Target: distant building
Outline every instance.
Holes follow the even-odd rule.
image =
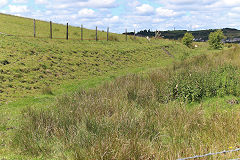
[[[230,39],[227,39],[222,42],[226,43],[240,43],[240,38],[234,38]]]

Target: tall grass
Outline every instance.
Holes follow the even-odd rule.
[[[217,111],[207,116],[203,107],[199,106],[191,109],[187,109],[186,104],[194,101],[198,102],[205,98],[210,97],[230,95],[239,96],[239,68],[232,64],[227,63],[231,56],[224,52],[223,55],[199,56],[192,59],[177,63],[172,67],[165,69],[154,71],[146,76],[138,75],[131,75],[119,78],[113,82],[107,83],[100,87],[86,91],[80,91],[73,94],[64,96],[58,99],[56,105],[44,109],[30,108],[23,111],[22,124],[16,133],[13,145],[17,146],[24,152],[35,156],[44,155],[61,159],[105,159],[175,159],[182,157],[222,150],[230,147],[237,147],[240,133],[240,123],[239,110],[224,112]],[[234,54],[239,54],[239,49],[231,53]],[[225,155],[225,158],[229,158],[234,155]],[[217,59],[210,59],[215,56]],[[222,61],[215,61],[220,58]],[[222,158],[219,155],[216,159]]]

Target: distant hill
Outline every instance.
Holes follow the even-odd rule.
[[[223,29],[222,29],[224,34],[227,38],[226,42],[240,42],[240,30],[239,30],[232,28],[225,28]],[[166,39],[173,39],[177,40],[182,38],[187,31],[188,30],[175,30],[173,31],[160,31],[162,37]],[[195,38],[195,41],[207,41],[210,33],[215,31],[218,29],[211,29],[207,30],[191,31],[188,32],[192,33]],[[141,36],[146,37],[146,36],[153,37],[155,36],[155,31],[148,30],[144,30],[136,33],[137,36]],[[129,35],[133,35],[135,33],[131,32],[130,31]]]

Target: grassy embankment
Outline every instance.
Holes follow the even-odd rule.
[[[135,41],[130,37],[128,43],[124,42],[125,36],[115,34],[111,34],[113,38],[109,42],[103,41],[96,42],[92,41],[67,40],[59,40],[24,38],[13,36],[1,36],[0,59],[1,80],[0,93],[1,104],[0,111],[1,118],[0,123],[0,155],[3,157],[12,157],[15,159],[20,157],[17,153],[13,153],[10,145],[16,130],[18,130],[20,122],[19,118],[22,109],[28,106],[44,107],[50,105],[55,102],[55,97],[59,95],[78,90],[81,88],[90,88],[103,83],[105,81],[113,80],[116,77],[132,73],[142,72],[152,68],[164,66],[171,64],[173,59],[166,54],[161,48],[164,47],[178,59],[183,59],[190,55],[198,54],[207,51],[205,44],[201,47],[195,50],[189,49],[176,42],[164,40],[153,41],[149,44],[145,39],[139,38]],[[0,15],[0,31],[9,34],[32,36],[32,20],[23,18],[5,15]],[[45,22],[37,22],[37,36],[49,36],[48,30],[50,25]],[[64,35],[65,26],[54,24],[54,34],[59,36]],[[70,37],[77,38],[77,33],[81,34],[79,28],[70,27]],[[84,34],[94,35],[96,31],[88,30],[84,30]],[[106,33],[101,32],[104,37]]]
[[[0,28],[2,33],[13,35],[28,37],[33,37],[34,33],[33,28],[33,19],[25,18],[14,16],[2,14],[0,14],[0,18],[1,24]],[[36,37],[44,38],[45,37],[50,37],[50,23],[44,21],[36,20]],[[54,21],[52,27],[53,38],[61,38],[65,39],[66,37],[66,25],[59,24],[55,24]],[[69,30],[69,39],[81,39],[81,28],[77,27],[73,27],[70,23]],[[83,39],[88,40],[95,40],[95,36],[96,34],[95,30],[91,30],[84,28],[83,29]],[[125,40],[125,36],[113,33],[109,33],[109,40],[119,41],[123,41]],[[106,40],[107,38],[106,30],[104,31],[99,29],[98,34],[98,39],[101,40]],[[133,40],[133,37],[129,37],[129,40]],[[142,38],[137,38],[138,40]]]
[[[141,75],[131,75],[119,78],[114,81],[90,90],[81,90],[70,95],[59,97],[56,103],[50,107],[46,108],[40,108],[33,107],[25,109],[23,113],[21,127],[15,134],[14,145],[18,146],[23,152],[33,156],[45,155],[46,157],[60,159],[150,159],[176,159],[180,157],[184,157],[235,148],[239,147],[239,136],[240,112],[238,103],[240,94],[239,55],[240,48],[236,47],[231,50],[221,53],[216,53],[212,55],[202,55],[176,63],[171,67],[163,69],[158,69],[152,72]],[[209,159],[219,159],[236,158],[240,153],[232,153],[211,157]]]
[[[131,40],[127,43],[123,42],[89,42],[41,39],[27,39],[15,37],[3,37],[1,43],[1,91],[1,101],[9,104],[1,105],[0,136],[0,158],[19,159],[73,159],[141,159],[153,158],[160,159],[172,159],[183,156],[205,153],[211,150],[219,150],[237,146],[239,118],[236,107],[225,102],[239,95],[238,74],[238,61],[239,49],[235,48],[227,52],[211,51],[207,50],[206,43],[194,50],[186,48],[179,43],[165,40],[154,41],[148,44],[144,39],[139,39],[135,42]],[[83,88],[90,88],[103,82],[128,73],[135,73],[153,68],[167,66],[166,69],[144,72],[139,75],[132,75],[119,78],[94,89],[87,90]],[[29,27],[32,21],[4,15],[0,17],[14,24],[19,21],[18,28],[22,26]],[[169,57],[161,48],[165,47],[176,59]],[[74,91],[77,92],[64,96],[60,96],[55,100],[55,96]],[[188,59],[190,55],[198,55],[207,54],[196,58]],[[31,34],[31,25],[28,31],[24,30],[25,34]],[[55,31],[62,35],[60,29]],[[47,28],[49,24],[42,22]],[[120,39],[125,37],[116,35]],[[222,96],[225,98],[213,98]],[[94,34],[93,30],[88,32]]]

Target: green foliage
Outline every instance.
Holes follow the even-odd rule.
[[[134,42],[129,38],[128,43],[122,42],[124,36],[109,34],[116,36],[116,42],[108,42],[102,41],[96,42],[69,40],[30,39],[15,37],[2,37],[0,52],[0,99],[3,104],[24,97],[29,97],[0,107],[0,159],[56,159],[175,159],[191,155],[197,151],[205,153],[217,149],[221,150],[225,147],[234,146],[240,133],[239,128],[240,121],[239,112],[232,112],[216,113],[206,116],[203,107],[194,107],[188,110],[188,106],[184,106],[176,100],[188,102],[199,101],[207,97],[230,95],[238,95],[239,83],[235,81],[238,76],[239,48],[235,46],[224,54],[218,54],[226,57],[218,57],[213,54],[190,58],[194,55],[211,52],[206,49],[206,43],[199,43],[199,47],[194,50],[189,49],[178,42],[174,43],[168,40],[152,40],[152,44],[146,43],[140,38]],[[32,20],[8,16],[0,16],[3,32],[24,35],[32,35]],[[100,84],[104,81],[114,79],[109,77],[124,75],[131,72],[141,72],[145,75],[134,75],[122,77],[96,88],[75,92],[79,87],[89,88]],[[45,22],[38,22],[39,37],[48,35],[49,24]],[[65,26],[54,24],[54,35],[60,37],[65,34]],[[168,64],[173,60],[161,49],[164,47],[175,56],[176,61],[185,60],[172,66]],[[80,28],[70,27],[71,38],[79,38]],[[144,74],[149,69],[169,65],[166,69]],[[58,95],[68,92],[73,94],[60,97],[51,96],[46,94],[51,94]],[[84,29],[84,33],[90,37],[95,32]],[[221,65],[225,62],[230,62],[234,65]],[[27,109],[26,106],[33,106]]]
[[[175,64],[175,67],[157,70],[146,75],[130,75],[118,78],[114,81],[90,90],[82,90],[72,94],[58,98],[57,103],[53,106],[45,109],[31,108],[24,110],[22,124],[16,132],[15,137],[13,141],[16,146],[24,152],[32,156],[45,155],[52,157],[70,157],[74,159],[132,159],[148,159],[153,157],[156,159],[176,159],[180,157],[185,157],[200,148],[206,148],[205,153],[212,149],[211,147],[218,148],[227,147],[231,144],[235,144],[240,132],[239,126],[240,120],[238,115],[240,111],[228,112],[215,112],[206,116],[205,111],[201,105],[192,108],[188,111],[187,106],[177,102],[198,102],[206,98],[220,97],[232,95],[233,96],[240,97],[239,68],[230,64],[221,65],[205,55],[201,55]],[[230,144],[222,144],[223,136],[225,141]],[[219,58],[218,56],[223,54],[216,54],[214,58]],[[188,146],[191,142],[191,151]],[[220,58],[224,60],[224,56]]]
[[[225,37],[222,31],[223,30],[218,30],[214,32],[211,32],[209,36],[209,41],[208,41],[211,48],[214,49],[220,49],[224,46],[223,45],[222,41]]]
[[[240,85],[239,80],[240,76],[239,75],[238,68],[231,66],[226,66],[208,71],[189,71],[185,70],[176,74],[171,80],[170,82],[169,91],[171,91],[169,94],[171,100],[178,99],[189,102],[197,101],[201,101],[204,98],[210,97],[230,95],[239,96],[240,94]]]
[[[193,46],[192,45],[192,44],[194,37],[191,33],[187,32],[187,34],[186,32],[182,40],[183,44],[189,47]]]
[[[188,30],[175,30],[173,31],[170,30],[166,31],[161,31],[161,36],[167,39],[173,39],[175,40],[182,39],[184,35],[187,31]],[[203,30],[193,31],[188,31],[199,41],[207,41],[210,33],[215,31],[217,30],[211,29],[207,30]],[[224,35],[226,35],[228,39],[239,38],[240,36],[240,30],[235,29],[231,28],[224,28],[223,31]],[[147,37],[145,36],[154,37],[155,35],[155,31],[145,30],[138,32],[137,34],[141,35]]]

